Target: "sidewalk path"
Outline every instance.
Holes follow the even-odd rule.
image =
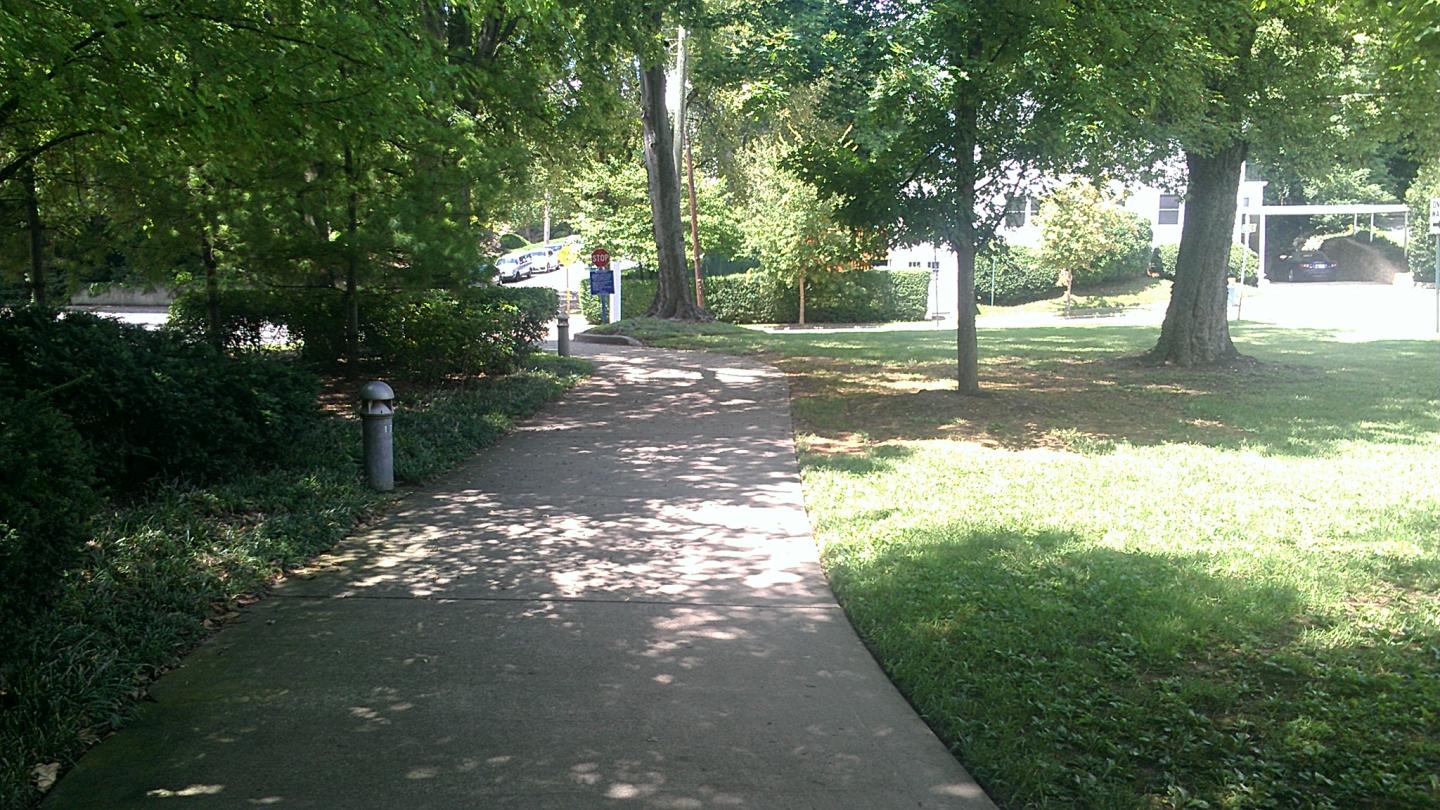
[[[341,544],[310,578],[293,577],[154,685],[151,703],[129,727],[95,748],[55,787],[46,807],[511,808],[986,808],[992,805],[880,672],[837,607],[820,572],[802,501],[783,376],[752,361],[696,353],[600,349],[598,374],[470,464],[407,498],[384,520]]]

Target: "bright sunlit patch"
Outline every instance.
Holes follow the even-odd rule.
[[[217,795],[224,790],[224,785],[208,785],[196,784],[178,790],[156,789],[147,792],[146,796],[152,798],[164,798],[187,797]]]

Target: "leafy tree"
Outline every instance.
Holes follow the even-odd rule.
[[[575,203],[574,224],[588,247],[606,247],[613,255],[632,259],[649,271],[658,271],[659,266],[650,210],[646,172],[642,164],[633,158],[614,158],[577,173],[570,179],[566,194]],[[720,254],[731,254],[739,248],[741,241],[737,212],[725,181],[716,177],[702,176],[697,178],[700,231],[704,234],[707,250]],[[688,229],[689,217],[687,209],[681,221],[682,232]]]
[[[1173,32],[1175,52],[1186,56],[1164,67],[1163,80],[1179,92],[1159,109],[1159,119],[1184,152],[1187,170],[1186,212],[1171,298],[1159,340],[1149,355],[1154,361],[1187,366],[1229,362],[1239,356],[1230,338],[1226,306],[1226,262],[1233,231],[1242,164],[1256,150],[1268,155],[1267,163],[1335,160],[1333,144],[1350,142],[1353,109],[1346,104],[1357,84],[1348,19],[1336,2],[1269,2],[1265,0],[1219,0],[1178,6]]]
[[[818,76],[827,96],[816,108],[829,110],[851,130],[840,142],[810,144],[800,162],[803,176],[840,200],[839,213],[846,223],[885,232],[893,241],[938,240],[957,254],[959,300],[973,300],[976,253],[993,238],[1007,202],[1040,180],[1082,169],[1094,171],[1140,159],[1147,148],[1139,141],[1115,137],[1131,133],[1132,109],[1144,109],[1152,90],[1138,54],[1168,23],[1163,16],[1123,2],[985,3],[957,0],[924,4],[829,3],[818,13],[798,14],[790,25],[813,26],[784,42],[822,42],[828,50],[844,44],[843,52],[828,54]],[[980,387],[974,309],[960,307],[957,334],[957,379],[961,393],[977,393]],[[790,57],[808,67],[810,59]]]
[[[762,270],[783,278],[799,292],[798,323],[806,323],[806,282],[815,275],[862,266],[868,257],[883,253],[884,243],[840,225],[835,217],[835,200],[823,196],[789,169],[788,163],[795,146],[778,138],[754,142],[740,154],[748,193],[742,214],[745,252],[759,260]]]
[[[681,224],[681,196],[674,144],[675,132],[666,106],[668,58],[661,39],[664,23],[661,6],[653,6],[644,13],[655,40],[641,54],[640,82],[644,158],[648,182],[648,193],[656,251],[656,267],[659,279],[655,298],[646,314],[652,317],[686,320],[707,320],[711,318],[696,302],[686,276],[684,233]]]

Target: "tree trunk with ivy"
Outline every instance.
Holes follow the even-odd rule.
[[[644,67],[641,77],[644,149],[659,274],[656,296],[646,315],[651,317],[692,321],[711,320],[709,313],[696,305],[685,276],[686,264],[680,210],[681,200],[678,171],[674,160],[671,128],[665,101],[666,67],[662,62]]]
[[[1247,144],[1238,140],[1206,156],[1186,150],[1188,177],[1184,221],[1176,266],[1175,280],[1159,340],[1148,356],[1153,362],[1187,367],[1223,364],[1240,358],[1228,330],[1227,287],[1228,260],[1233,234],[1241,170],[1248,151]]]

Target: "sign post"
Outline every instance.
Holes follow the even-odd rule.
[[[591,254],[591,263],[594,268],[590,275],[590,290],[593,295],[601,296],[602,322],[611,323],[610,298],[616,295],[618,286],[613,272],[610,268],[610,256],[606,248],[595,248]],[[617,321],[619,316],[619,303],[617,298],[615,313]]]
[[[611,271],[611,253],[604,248],[595,248],[590,253],[590,263],[600,270],[605,271],[605,275],[611,280],[609,287],[609,295],[615,296],[615,305],[612,320],[611,313],[612,307],[604,306],[609,301],[600,301],[600,309],[605,317],[605,323],[613,323],[621,319],[621,280],[615,277],[615,271]],[[595,293],[595,275],[592,271],[590,285],[590,293]]]
[[[1435,238],[1435,273],[1434,277],[1436,297],[1436,331],[1440,333],[1440,198],[1431,198],[1429,209],[1429,231]]]

